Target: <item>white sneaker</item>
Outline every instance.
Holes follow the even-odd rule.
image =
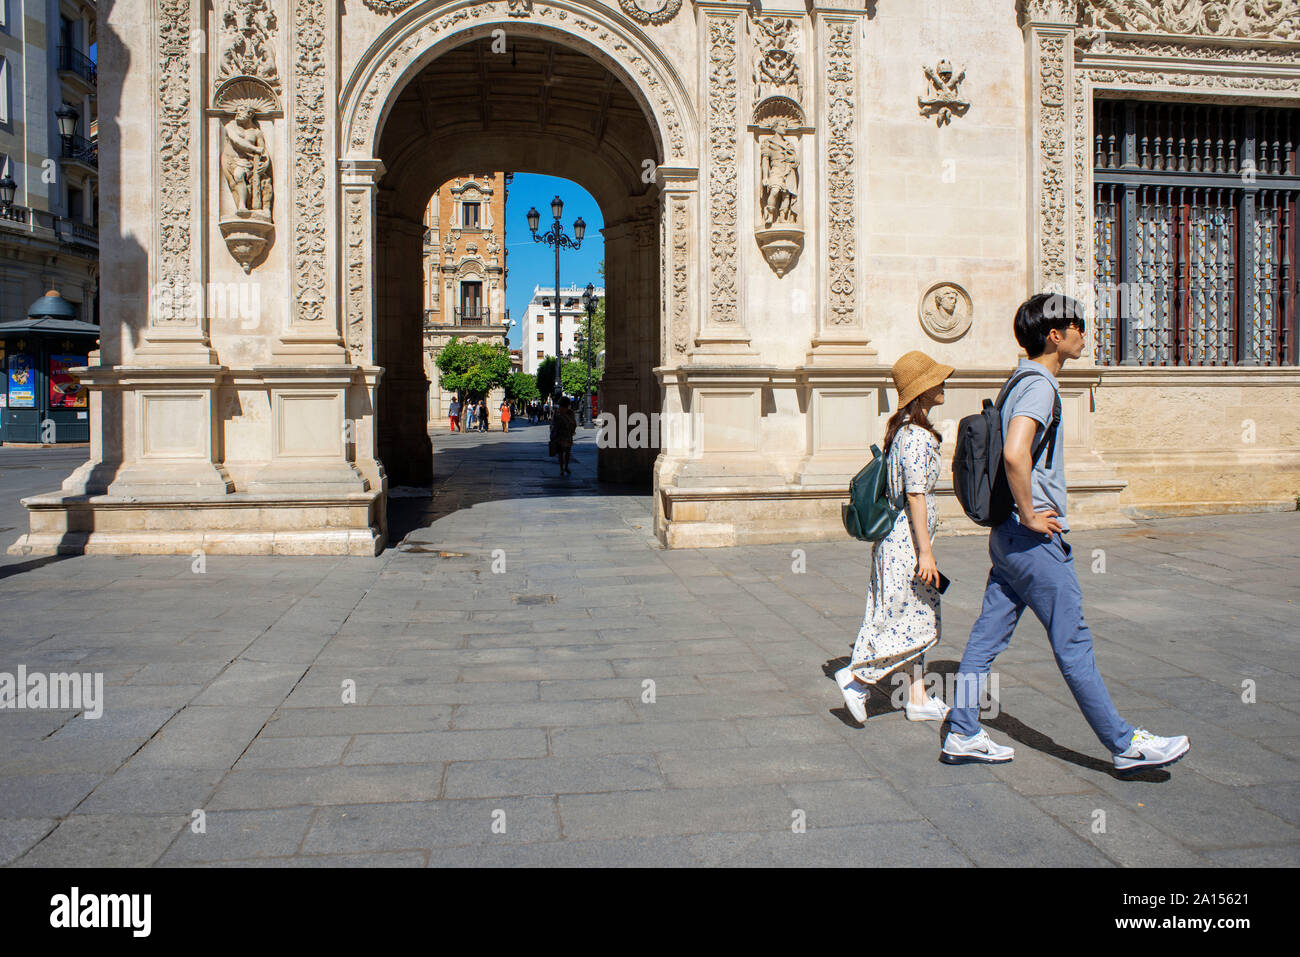
[[[868,694],[865,688],[852,673],[850,668],[846,666],[835,673],[835,679],[840,688],[847,707],[851,715],[860,723],[865,723],[867,715],[865,706]]]
[[[923,705],[915,705],[909,700],[905,705],[906,718],[911,721],[943,721],[951,709],[937,696],[931,695]]]
[[[985,730],[981,729],[976,735],[966,738],[951,730],[946,737],[941,753],[941,762],[949,764],[980,763],[1005,763],[1013,760],[1014,752],[1013,748],[996,744],[990,739]]]
[[[1122,772],[1131,772],[1139,769],[1161,767],[1174,763],[1186,754],[1191,748],[1187,736],[1167,737],[1156,736],[1143,729],[1135,729],[1129,749],[1113,758],[1115,768]]]

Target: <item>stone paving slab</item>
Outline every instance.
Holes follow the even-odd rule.
[[[456,438],[434,433],[439,475],[431,499],[396,501],[414,532],[376,559],[210,556],[200,576],[188,557],[79,556],[39,562],[0,555],[0,668],[103,673],[106,714],[95,722],[70,711],[0,709],[0,864],[330,867],[413,866],[1300,866],[1300,514],[1267,512],[1139,522],[1131,528],[1071,533],[1100,668],[1124,717],[1159,734],[1189,733],[1193,751],[1175,767],[1121,779],[1078,712],[1038,622],[1027,613],[1000,662],[999,715],[985,721],[994,737],[1017,748],[1011,765],[952,768],[939,763],[940,727],[905,721],[882,690],[864,726],[849,718],[830,676],[844,661],[861,619],[870,548],[852,541],[665,552],[652,537],[649,495],[616,494],[593,481],[592,434],[581,432],[573,478],[555,477],[539,430]],[[987,576],[987,545],[979,536],[939,536],[935,553],[953,585],[944,599],[943,637],[927,664],[940,677],[955,670]],[[51,449],[41,470],[6,472],[0,448],[0,526],[25,523],[16,497],[56,486],[78,453]],[[494,550],[506,551],[507,572],[492,573]],[[195,809],[207,814],[204,834],[189,827]]]

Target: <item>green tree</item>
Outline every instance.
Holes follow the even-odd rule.
[[[441,350],[435,360],[440,373],[439,381],[443,390],[459,394],[484,395],[496,386],[503,386],[511,374],[508,348],[503,343],[466,343],[458,338],[452,338]]]
[[[539,364],[536,376],[536,382],[540,397],[550,397],[554,395],[555,375],[555,360],[554,356],[547,356]]]
[[[520,402],[528,402],[539,399],[541,395],[538,388],[536,375],[522,372],[512,372],[505,384],[505,393],[508,398]]]

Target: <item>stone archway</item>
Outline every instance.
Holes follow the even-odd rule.
[[[659,172],[665,153],[684,157],[687,151],[678,106],[646,59],[619,40],[609,45],[626,63],[574,32],[585,28],[610,38],[602,28],[571,16],[563,26],[512,20],[506,35],[491,21],[443,35],[427,50],[419,45],[438,22],[408,24],[404,35],[376,45],[378,69],[367,81],[360,66],[340,126],[350,132],[349,146],[370,145],[374,156],[342,161],[347,220],[356,230],[343,257],[357,282],[349,282],[348,323],[353,354],[368,350],[371,361],[385,370],[373,401],[375,457],[390,484],[427,484],[432,475],[432,458],[423,409],[429,383],[415,343],[420,337],[421,216],[430,195],[445,181],[470,170],[491,169],[552,174],[578,182],[599,202],[605,222],[607,356],[602,398],[605,408],[651,413],[660,409],[660,387],[653,370],[662,363],[664,338],[660,326],[661,209],[664,197]],[[657,448],[611,449],[599,451],[598,474],[604,480],[650,482]],[[357,264],[358,236],[371,236],[369,262]],[[638,65],[644,84],[632,83],[625,67]],[[523,222],[509,224],[507,235],[524,232]]]

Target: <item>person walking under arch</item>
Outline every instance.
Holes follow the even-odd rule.
[[[1189,751],[1187,736],[1161,737],[1131,725],[1119,715],[1096,664],[1093,637],[1083,618],[1082,595],[1069,545],[1063,439],[1056,413],[1059,401],[1057,376],[1066,361],[1080,358],[1085,346],[1083,308],[1075,299],[1043,292],[1022,303],[1014,318],[1014,335],[1028,357],[1021,360],[1001,406],[1004,472],[1014,501],[1010,516],[992,529],[989,539],[990,568],[980,614],[972,629],[957,674],[950,726],[939,756],[945,764],[1011,762],[1014,749],[993,742],[978,721],[979,692],[998,654],[1006,648],[1024,609],[1029,607],[1046,628],[1055,660],[1086,721],[1112,756],[1115,770],[1126,772],[1172,764]]]
[[[458,421],[460,413],[460,405],[456,397],[453,396],[448,410],[450,423],[450,431],[454,433],[458,430]]]
[[[551,439],[555,445],[562,475],[571,475],[569,467],[574,436],[577,426],[571,407],[570,399],[566,396],[562,396],[552,417],[550,431]]]
[[[928,420],[931,409],[945,401],[944,382],[955,370],[916,350],[903,355],[892,367],[899,405],[888,422],[883,444],[888,466],[888,494],[892,503],[903,505],[888,535],[873,544],[865,613],[848,665],[834,675],[850,712],[858,722],[865,722],[869,687],[902,667],[906,683],[905,715],[911,721],[942,721],[949,711],[942,699],[924,694],[924,654],[939,642],[941,633],[939,573],[931,544],[937,527],[937,508],[934,491],[940,472],[940,436]]]

